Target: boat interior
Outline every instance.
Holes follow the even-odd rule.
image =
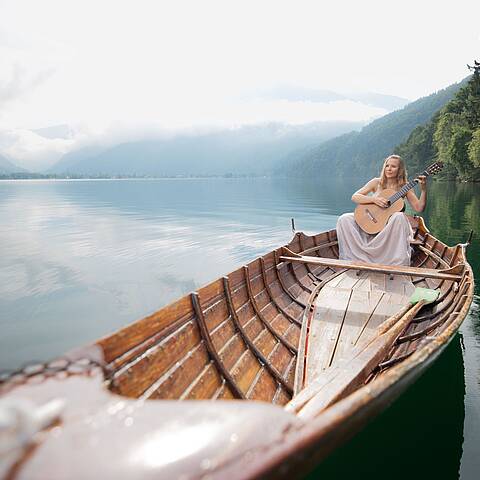
[[[309,236],[297,231],[288,246],[275,250],[144,318],[97,342],[102,351],[105,373],[110,391],[124,396],[143,399],[212,399],[241,399],[269,402],[306,417],[314,415],[360,386],[367,384],[410,356],[425,342],[435,337],[464,306],[472,279],[465,267],[464,249],[459,246],[449,247],[431,235],[420,217],[409,217],[414,233],[412,261],[403,274],[380,267],[373,271],[343,265],[338,259],[338,246],[335,230]],[[409,298],[416,287],[438,289],[440,293],[432,303],[411,308]],[[400,317],[407,320],[398,327]]]

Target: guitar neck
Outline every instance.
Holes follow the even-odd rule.
[[[391,205],[399,199],[405,197],[407,193],[417,185],[417,183],[416,179],[414,179],[405,184],[400,190],[390,197],[389,196],[388,200]],[[430,174],[426,171],[425,171],[418,175],[418,176],[422,175],[427,176]]]

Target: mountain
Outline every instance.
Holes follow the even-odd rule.
[[[439,177],[469,181],[480,181],[480,67],[478,67],[468,83],[457,92],[453,99],[437,112],[428,123],[416,127],[405,142],[396,147],[395,151],[403,156],[409,166],[413,167],[417,171],[421,171],[429,164],[436,160],[444,162],[445,166]]]
[[[95,145],[93,146],[88,146],[69,152],[62,156],[60,160],[47,170],[46,173],[78,173],[76,170],[75,165],[84,161],[95,157],[106,150],[108,149],[105,147]]]
[[[370,123],[359,131],[351,132],[325,142],[284,162],[275,172],[280,175],[309,176],[320,176],[325,173],[325,168],[340,175],[349,176],[360,175],[364,176],[377,173],[382,160],[392,152],[398,144],[405,141],[416,126],[425,124],[436,112],[452,99],[455,95],[468,81],[468,77],[461,82],[450,86],[433,94],[410,103],[400,110],[392,112]]]
[[[67,154],[49,170],[50,173],[92,175],[148,175],[155,176],[250,174],[259,175],[269,173],[277,162],[295,150],[314,145],[321,141],[351,130],[361,128],[362,124],[353,122],[319,122],[305,125],[288,125],[277,123],[247,126],[201,134],[182,134],[169,138],[158,138],[124,143],[107,148],[97,147],[90,147]]]
[[[0,156],[0,175],[7,175],[13,173],[27,172],[26,171],[26,170],[11,163],[8,159],[1,155]]]

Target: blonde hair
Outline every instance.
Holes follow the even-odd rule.
[[[404,163],[402,159],[399,155],[392,154],[385,159],[383,165],[381,172],[380,179],[380,185],[381,189],[385,189],[387,184],[387,178],[385,173],[385,169],[388,161],[392,159],[397,159],[399,162],[399,167],[396,180],[397,188],[400,188],[407,183],[407,171]]]

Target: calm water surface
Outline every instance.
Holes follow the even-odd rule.
[[[70,181],[0,181],[0,328],[0,368],[16,368],[29,361],[51,358],[73,347],[86,343],[150,313],[171,301],[234,269],[290,239],[290,218],[295,217],[297,228],[312,234],[334,227],[339,214],[351,210],[353,206],[349,199],[361,180],[327,182],[272,179],[170,179],[166,180]],[[476,301],[471,313],[457,336],[434,366],[405,394],[374,422],[320,466],[309,478],[379,478],[413,478],[478,479],[480,469],[480,318]],[[430,189],[430,202],[424,216],[433,234],[450,244],[464,241],[471,227],[480,235],[480,186],[433,183]],[[477,279],[480,272],[480,244],[476,237],[468,252]]]

